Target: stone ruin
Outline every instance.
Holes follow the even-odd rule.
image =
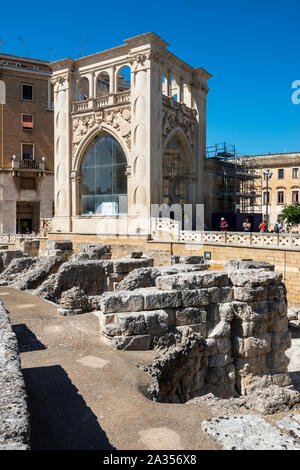
[[[142,367],[152,378],[153,382],[146,393],[154,400],[164,402],[183,403],[206,402],[218,407],[218,400],[225,400],[230,410],[236,407],[259,407],[262,412],[280,409],[285,406],[290,408],[299,402],[299,393],[293,390],[287,371],[288,360],[285,352],[291,345],[288,324],[286,290],[280,273],[274,272],[274,265],[249,260],[228,262],[225,271],[208,271],[209,265],[199,256],[173,256],[171,265],[154,267],[154,259],[143,257],[141,252],[133,252],[121,259],[112,259],[109,245],[83,244],[81,253],[74,255],[70,241],[50,241],[42,257],[31,257],[18,250],[0,250],[0,284],[13,286],[22,289],[33,289],[34,293],[58,305],[58,312],[63,315],[72,315],[93,311],[99,317],[100,337],[117,350],[146,350],[155,348],[158,355],[152,364]]]
[[[188,273],[181,275],[162,276],[156,279],[156,287],[161,295],[173,293],[177,300],[181,297],[181,305],[167,310],[169,322],[168,333],[154,340],[159,355],[150,366],[140,366],[152,376],[153,382],[146,392],[155,401],[178,403],[204,403],[213,406],[217,404],[233,409],[241,407],[245,409],[254,408],[265,414],[291,408],[300,402],[300,394],[294,390],[287,371],[288,359],[285,354],[291,343],[288,328],[286,290],[280,273],[275,273],[273,265],[249,261],[232,261],[227,263],[225,272]]]

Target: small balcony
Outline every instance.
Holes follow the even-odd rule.
[[[45,160],[23,159],[12,159],[12,171],[14,176],[18,176],[21,173],[28,172],[28,171],[36,173],[39,173],[35,176],[42,176],[44,170],[45,172],[46,168],[46,162]]]

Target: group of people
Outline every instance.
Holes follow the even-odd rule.
[[[252,228],[252,225],[249,218],[246,218],[242,225],[242,228],[244,232],[251,232]],[[274,225],[274,230],[272,230],[272,232],[279,233],[283,232],[283,225],[279,218],[276,223]],[[227,232],[229,226],[226,220],[222,216],[220,224],[220,228],[221,232]],[[264,233],[268,231],[267,223],[264,219],[260,224],[259,227],[259,231],[260,233]]]

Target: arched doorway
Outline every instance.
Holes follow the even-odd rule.
[[[164,151],[163,160],[163,202],[170,206],[174,204],[179,204],[182,206],[187,203],[191,202],[191,186],[192,182],[189,175],[190,171],[185,150],[180,137],[176,134],[169,141]]]
[[[165,148],[163,156],[163,186],[162,191],[163,199],[163,203],[169,206],[169,217],[172,219],[181,220],[182,228],[191,229],[194,225],[195,212],[192,205],[193,199],[193,191],[194,179],[191,175],[191,170],[187,156],[187,150],[179,133],[176,133],[169,141]]]
[[[126,174],[127,162],[125,154],[121,146],[115,138],[107,133],[103,133],[94,139],[84,155],[81,166],[80,199],[80,208],[81,214],[88,214],[107,215],[127,213],[127,179]]]

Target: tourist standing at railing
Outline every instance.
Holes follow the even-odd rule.
[[[259,226],[259,232],[262,233],[266,232],[267,230],[267,225],[265,221],[262,221]]]
[[[222,216],[221,220],[220,227],[221,232],[227,232],[228,226],[228,224],[224,218]]]
[[[274,226],[274,232],[279,233],[281,233],[283,230],[283,226],[280,220],[281,219],[278,219]]]
[[[243,224],[242,227],[243,227],[243,231],[248,232],[252,231],[251,230],[251,224],[248,218],[247,218]]]

